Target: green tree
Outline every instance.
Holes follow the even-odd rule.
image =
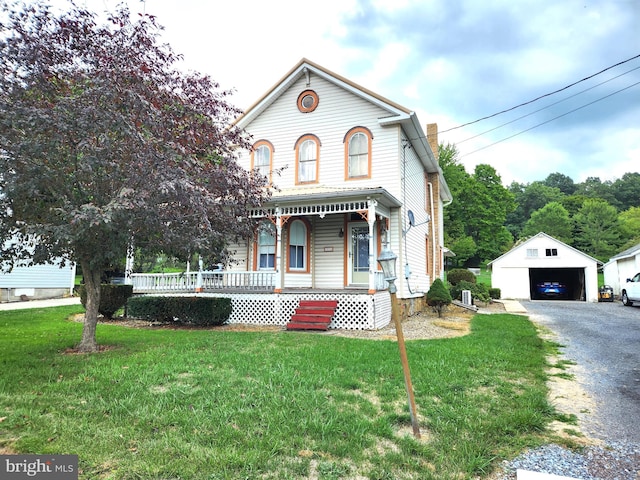
[[[493,167],[483,164],[476,166],[473,176],[467,173],[464,166],[460,164],[456,147],[450,144],[446,145],[439,145],[440,165],[454,200],[444,211],[443,218],[446,244],[451,246],[454,253],[458,255],[454,245],[462,247],[461,256],[456,263],[472,263],[477,264],[484,260],[497,257],[512,245],[512,237],[504,227],[506,215],[514,209],[513,195],[502,184],[501,179]],[[469,253],[475,243],[476,250],[473,254]]]
[[[515,209],[514,197],[502,184],[500,177],[492,166],[484,164],[476,165],[473,177],[472,189],[468,192],[473,209],[469,210],[467,219],[467,234],[471,236],[478,246],[477,259],[483,261],[494,259],[506,251],[512,242],[512,238],[509,232],[504,227],[507,215]]]
[[[514,196],[515,206],[514,210],[507,216],[505,225],[516,239],[520,238],[524,226],[531,216],[533,212],[542,208],[548,203],[561,200],[563,196],[562,192],[556,187],[552,187],[547,185],[542,182],[533,182],[530,184],[520,184],[515,182],[510,185],[509,190]]]
[[[558,202],[551,202],[533,213],[523,229],[523,235],[527,237],[533,236],[540,232],[543,232],[565,243],[572,244],[573,228],[573,223],[567,210]]]
[[[265,200],[263,189],[266,179],[244,171],[236,161],[237,148],[250,148],[248,137],[231,123],[240,112],[227,102],[228,92],[221,92],[211,78],[194,73],[185,74],[174,66],[180,58],[166,45],[158,43],[160,28],[152,16],[142,16],[134,21],[126,7],[110,15],[106,24],[98,25],[95,14],[74,5],[62,14],[55,14],[44,4],[34,3],[21,9],[3,4],[4,16],[0,28],[0,185],[0,243],[4,259],[32,258],[35,263],[44,263],[57,257],[76,262],[82,267],[87,295],[86,314],[79,351],[95,351],[97,314],[100,303],[100,280],[103,272],[123,257],[128,245],[167,252],[185,258],[192,252],[219,253],[227,238],[248,236],[254,228],[248,211]]]
[[[454,261],[457,266],[461,266],[465,264],[468,260],[474,257],[477,253],[477,246],[475,242],[471,236],[463,236],[459,238],[454,240],[450,243],[450,247],[455,254]]]
[[[473,181],[471,177],[466,171],[463,165],[459,162],[458,153],[456,146],[451,144],[439,144],[439,163],[453,197],[453,202],[444,209],[443,216],[445,244],[452,245],[465,236],[467,231],[465,219],[469,208],[470,199],[466,192],[470,189]],[[453,250],[456,255],[459,253]]]
[[[609,181],[603,181],[598,177],[588,177],[585,181],[579,184],[575,194],[591,198],[601,199],[618,208],[620,205],[615,195],[613,188],[613,182]]]
[[[576,240],[574,245],[586,253],[602,261],[608,260],[611,255],[615,254],[621,243],[620,239],[621,235],[617,211],[612,205],[601,199],[587,199],[579,212],[573,217],[576,224],[577,230]]]
[[[549,174],[543,183],[547,186],[552,188],[556,188],[565,195],[571,195],[575,193],[577,186],[571,178],[559,172]]]
[[[640,207],[640,173],[634,172],[632,173],[625,173],[621,178],[614,181],[612,187],[612,191],[614,196],[618,202],[619,210],[626,210],[632,207]]]
[[[640,243],[640,207],[632,207],[627,210],[620,213],[618,217],[620,224],[621,235],[625,242],[623,246],[628,248],[637,244]]]

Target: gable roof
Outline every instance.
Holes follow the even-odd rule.
[[[411,146],[416,152],[427,172],[439,174],[441,187],[441,196],[448,202],[452,201],[452,196],[436,157],[432,151],[424,131],[419,122],[416,113],[361,86],[337,74],[332,72],[303,57],[294,67],[239,117],[233,123],[239,127],[244,128],[276,101],[288,88],[301,78],[312,73],[369,102],[388,112],[387,116],[381,117],[377,120],[382,127],[396,124],[401,125],[411,142]]]
[[[639,254],[640,254],[640,244],[636,245],[623,251],[616,255],[612,256],[606,264],[608,264],[616,260],[619,260],[635,256]]]
[[[515,251],[524,247],[535,240],[541,238],[545,238],[550,241],[554,242],[563,246],[595,262],[600,266],[602,262],[569,245],[543,232],[539,232],[539,233],[516,245],[511,249],[507,252],[495,259],[488,263],[487,262],[487,267],[491,266],[494,263]]]

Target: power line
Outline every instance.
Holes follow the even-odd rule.
[[[577,93],[550,104],[537,110],[536,110],[490,129],[455,143],[460,144],[491,132],[522,119],[561,103],[600,86],[636,70],[640,69],[640,66],[639,66],[604,81],[598,84],[583,90]]]
[[[539,127],[557,119],[565,116],[587,107],[614,95],[621,92],[640,84],[640,81],[630,85],[598,99],[581,106],[545,121],[535,125],[529,128],[507,137],[490,144],[468,153],[464,154],[460,156],[462,158],[473,154],[515,137]]]
[[[564,87],[549,93],[540,96],[531,100],[501,111],[455,127],[439,132],[440,133],[444,133],[464,127],[499,115],[508,112],[535,102],[541,99],[563,91],[600,74],[618,66],[626,63],[635,59],[640,58],[640,54],[617,63],[573,83]]]

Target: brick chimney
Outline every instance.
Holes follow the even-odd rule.
[[[437,162],[439,159],[439,155],[438,132],[438,128],[437,123],[432,123],[426,125],[427,133],[427,140],[433,153]]]

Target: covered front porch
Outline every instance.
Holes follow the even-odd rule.
[[[213,271],[203,270],[172,274],[131,274],[135,294],[192,294],[231,297],[233,310],[230,322],[264,325],[286,325],[301,300],[338,300],[338,305],[330,328],[377,329],[385,326],[390,322],[391,308],[386,281],[376,259],[385,243],[399,246],[398,221],[401,203],[385,190],[378,188],[336,190],[318,187],[293,190],[278,192],[269,204],[253,211],[252,217],[261,220],[260,227],[253,238],[228,246],[233,253],[225,269]]]

